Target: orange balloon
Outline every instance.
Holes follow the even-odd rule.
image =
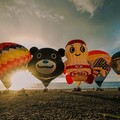
[[[111,62],[111,57],[108,53],[101,50],[93,50],[89,52],[88,60],[92,67],[93,67],[93,71],[95,79],[95,81],[99,87],[100,87],[105,79],[109,73],[111,68],[111,64],[110,66]]]

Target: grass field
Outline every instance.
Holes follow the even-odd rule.
[[[1,91],[0,94],[0,120],[81,120],[79,119],[87,120],[91,119],[92,120],[108,120],[120,119],[120,92],[116,90],[117,91],[89,91],[73,92],[70,90],[49,90],[48,92],[44,92],[40,90],[27,90],[25,91]]]

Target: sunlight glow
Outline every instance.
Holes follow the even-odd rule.
[[[11,79],[12,79],[12,87],[11,85],[10,90],[19,90],[23,88],[28,88],[34,83],[39,83],[39,80],[38,80],[34,77],[27,71],[21,71],[14,73]]]

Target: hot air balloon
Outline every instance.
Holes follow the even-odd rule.
[[[82,81],[92,84],[91,83],[93,82],[94,76],[92,75],[92,71],[91,67],[88,62],[87,60],[88,56],[88,49],[86,44],[83,40],[75,39],[76,40],[72,40],[68,42],[65,48],[65,51],[64,52],[67,59],[64,63],[65,66],[64,71],[65,76],[66,74],[66,79],[68,84],[73,84],[71,83],[76,82],[76,83],[79,87]],[[62,48],[59,50],[63,50]]]
[[[102,84],[105,79],[109,73],[111,68],[111,64],[110,66],[111,62],[111,57],[108,53],[101,50],[93,50],[89,52],[89,55],[88,60],[92,67],[93,67],[93,71],[95,79],[94,79],[96,83],[100,88]]]
[[[16,43],[6,42],[2,43],[0,43],[0,79],[6,88],[9,89],[9,88],[12,84],[11,81],[11,77],[13,73],[14,75],[14,72],[21,69],[25,69],[27,64],[31,58],[31,55],[29,51],[23,46]]]
[[[47,87],[51,81],[63,73],[64,67],[64,63],[62,61],[62,54],[58,51],[54,49],[50,48],[45,48],[39,49],[35,47],[32,47],[30,50],[30,51],[33,56],[29,63],[28,64],[28,69],[31,73],[34,76],[42,82],[45,87],[46,90],[47,88]]]
[[[112,59],[111,66],[118,76],[119,74],[120,76],[120,52],[115,53],[112,57]]]

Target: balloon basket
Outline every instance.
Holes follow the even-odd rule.
[[[97,88],[96,91],[105,91],[101,88]]]
[[[46,88],[42,91],[44,92],[48,92],[48,88]]]
[[[22,89],[18,91],[18,96],[28,96],[28,94],[27,94],[25,89],[23,87]]]
[[[11,90],[7,89],[3,91],[3,94],[9,94],[11,92],[9,91]]]
[[[75,88],[74,87],[73,92],[80,92],[81,90],[81,88],[79,87]]]

